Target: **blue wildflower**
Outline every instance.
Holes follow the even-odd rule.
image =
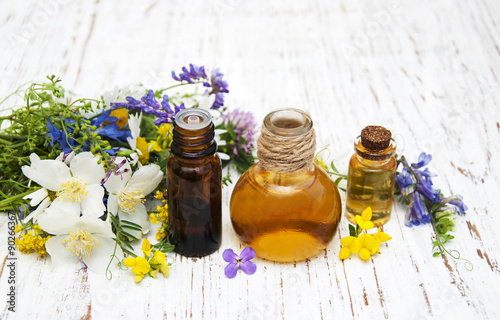
[[[456,207],[458,211],[459,214],[464,214],[468,209],[467,205],[463,202],[463,197],[460,195],[452,195],[452,196],[445,198],[444,197],[441,201],[441,205],[440,209],[446,206],[446,204],[450,204]]]
[[[66,129],[68,136],[64,130],[60,130],[54,126],[49,117],[48,118],[48,122],[46,126],[49,131],[50,132],[45,135],[53,139],[50,142],[52,147],[56,141],[58,145],[57,148],[61,150],[65,153],[69,153],[78,146],[81,144],[76,141],[72,134],[74,130],[73,130],[72,126],[67,126],[75,123],[75,121],[70,119],[60,118],[67,124]],[[82,146],[83,147],[82,151],[88,151],[89,147],[89,144]]]
[[[418,162],[416,163],[412,163],[412,167],[416,169],[418,169],[422,167],[427,165],[432,159],[432,156],[429,154],[425,154],[427,153],[423,152],[419,155]]]
[[[422,201],[420,194],[418,192],[414,192],[410,194],[411,203],[408,208],[405,218],[405,225],[409,227],[412,226],[416,226],[427,223],[431,222],[431,215],[428,210],[428,209]]]
[[[130,130],[120,130],[120,128],[116,122],[119,119],[113,116],[110,116],[111,110],[103,111],[97,118],[91,120],[91,125],[95,126],[98,128],[94,131],[101,136],[107,137],[121,142],[126,142],[127,138],[132,137]]]

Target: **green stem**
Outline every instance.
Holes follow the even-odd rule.
[[[162,93],[167,90],[177,87],[186,85],[197,84],[202,83],[202,81],[200,81],[191,83],[187,82],[178,84],[165,88],[157,90],[155,91],[158,93]]]
[[[30,190],[23,193],[19,194],[18,194],[7,199],[0,201],[0,208],[5,208],[3,207],[7,204],[9,204],[14,201],[22,198],[27,195],[32,194],[30,193],[35,192],[32,190]]]

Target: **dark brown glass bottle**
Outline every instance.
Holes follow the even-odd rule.
[[[173,132],[173,141],[171,147],[171,154],[167,162],[168,198],[169,207],[170,241],[175,247],[174,251],[182,255],[192,257],[201,257],[212,253],[220,247],[222,234],[221,211],[221,167],[220,160],[216,152],[217,146],[214,140],[214,126],[209,112],[199,108],[191,108],[179,112],[176,116]]]

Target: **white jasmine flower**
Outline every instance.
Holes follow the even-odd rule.
[[[148,219],[148,215],[144,203],[144,198],[154,190],[163,178],[163,174],[158,165],[152,164],[141,167],[132,174],[129,162],[127,161],[122,168],[128,170],[120,175],[111,175],[104,185],[109,193],[108,202],[108,212],[115,215],[118,214],[119,218],[123,220],[127,220],[135,223],[141,226],[143,233],[148,233],[150,225]],[[115,160],[119,163],[126,158],[120,157]],[[133,236],[141,237],[141,233],[132,233]]]
[[[93,217],[70,214],[58,208],[53,210],[50,214],[43,213],[39,219],[39,226],[45,231],[55,236],[48,239],[45,245],[47,251],[51,257],[52,263],[52,270],[56,271],[71,268],[80,269],[83,263],[91,270],[98,273],[104,273],[114,252],[119,260],[123,255],[121,248],[115,244],[112,228],[110,223]]]
[[[42,188],[24,197],[26,199],[31,199],[30,205],[34,207],[38,205],[37,209],[24,219],[25,222],[31,219],[36,221],[39,214],[47,209],[51,209],[60,208],[68,213],[80,215],[81,214],[96,218],[104,214],[105,208],[103,201],[104,190],[100,183],[105,174],[103,166],[97,163],[99,157],[93,155],[89,152],[84,152],[78,154],[72,158],[69,167],[60,160],[42,160],[34,153],[30,155],[31,166],[24,166],[21,168],[25,176],[39,184]]]

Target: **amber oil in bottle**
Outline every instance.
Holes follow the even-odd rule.
[[[248,169],[239,179],[232,194],[230,205],[231,221],[237,235],[246,244],[254,249],[259,257],[273,261],[292,262],[306,259],[319,253],[327,246],[336,232],[341,216],[341,201],[337,188],[325,171],[312,162],[315,150],[314,142],[302,152],[300,144],[314,137],[312,129],[312,121],[308,115],[298,109],[285,109],[275,111],[266,116],[258,143],[258,156],[260,161]],[[272,147],[277,156],[273,159],[265,158],[263,149],[269,151]],[[303,165],[299,169],[287,170],[288,166],[294,161]],[[286,159],[279,153],[294,152],[297,153]]]
[[[350,158],[346,194],[346,216],[352,223],[356,223],[355,216],[361,214],[365,208],[371,207],[372,211],[372,221],[377,227],[387,222],[390,218],[393,201],[393,196],[395,179],[396,161],[394,156],[396,149],[395,141],[391,139],[391,132],[383,127],[379,126],[367,126],[356,140],[354,144],[355,154]]]
[[[216,152],[217,146],[214,140],[214,128],[209,111],[196,108],[190,108],[177,113],[174,124],[171,154],[167,161],[168,201],[169,207],[169,235],[170,241],[175,247],[174,251],[182,255],[192,257],[199,257],[207,255],[217,250],[221,244],[222,229],[221,220],[221,167],[220,160]]]

